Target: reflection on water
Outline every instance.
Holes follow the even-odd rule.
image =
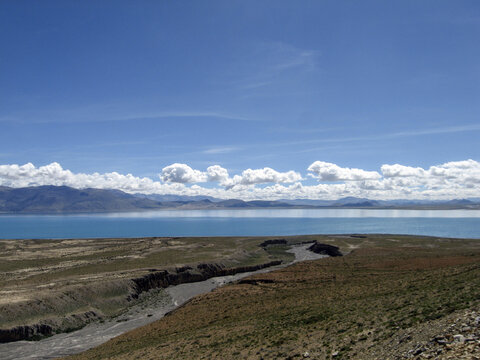
[[[25,238],[83,238],[173,236],[241,236],[323,234],[370,233],[427,235],[449,237],[480,238],[480,210],[397,210],[363,209],[239,209],[237,210],[170,210],[108,214],[54,215],[0,215],[0,238],[20,239]]]
[[[391,209],[225,209],[217,210],[213,209],[211,210],[163,210],[139,212],[113,213],[98,215],[97,216],[128,218],[135,217],[145,218],[164,217],[172,218],[181,217],[212,217],[241,218],[313,218],[366,218],[370,217],[383,218],[390,218],[407,217],[416,218],[420,217],[435,218],[480,218],[480,210],[413,210]]]

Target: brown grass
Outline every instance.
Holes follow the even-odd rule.
[[[199,296],[161,320],[118,337],[101,346],[70,359],[299,359],[307,352],[312,359],[330,359],[333,352],[338,352],[337,359],[375,359],[374,353],[385,340],[391,338],[396,332],[447,316],[455,311],[476,305],[480,302],[480,241],[418,237],[395,237],[399,242],[387,240],[393,237],[376,235],[363,239],[340,237],[323,237],[324,242],[340,244],[343,249],[356,248],[349,256],[300,263],[271,273],[254,275],[257,285],[238,283],[220,288],[210,293]]]
[[[199,238],[154,238],[120,239],[10,240],[0,240],[0,328],[40,323],[44,320],[59,322],[65,315],[91,311],[108,316],[121,312],[130,304],[127,299],[130,290],[128,280],[147,274],[150,269],[167,269],[185,265],[195,265],[201,262],[219,262],[229,266],[253,265],[271,261],[277,258],[289,258],[283,250],[274,255],[257,246],[264,238],[225,237]]]

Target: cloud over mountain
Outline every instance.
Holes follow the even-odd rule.
[[[268,167],[257,169],[247,169],[238,174],[231,176],[226,168],[219,165],[211,165],[204,171],[192,168],[186,164],[175,163],[164,167],[159,175],[160,182],[147,177],[137,177],[131,174],[109,173],[74,173],[55,162],[37,168],[31,162],[24,165],[0,165],[0,186],[21,187],[44,185],[64,185],[76,188],[89,188],[116,189],[131,193],[144,193],[190,195],[206,195],[220,198],[261,199],[303,198],[314,199],[334,199],[346,196],[366,197],[374,199],[446,199],[480,197],[480,163],[470,159],[431,166],[427,169],[396,164],[385,164],[381,166],[381,173],[355,168],[348,168],[322,161],[315,161],[307,169],[310,176],[317,180],[317,184],[293,170],[280,172]],[[198,185],[209,182],[209,186]]]

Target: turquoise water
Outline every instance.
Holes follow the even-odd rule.
[[[25,238],[70,238],[172,236],[223,236],[321,234],[360,233],[385,233],[427,235],[449,237],[480,238],[480,211],[472,210],[371,210],[349,209],[257,209],[253,210],[183,210],[105,214],[62,215],[0,215],[0,238],[20,239]]]

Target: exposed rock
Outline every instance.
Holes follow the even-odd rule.
[[[460,334],[457,334],[453,336],[455,342],[459,343],[463,343],[465,342],[465,338],[464,336]]]
[[[319,243],[315,241],[316,242],[307,249],[318,254],[328,255],[332,257],[343,256],[338,247],[332,245],[324,244]]]
[[[237,282],[240,284],[246,284],[255,285],[271,283],[275,283],[276,282],[272,279],[243,279]]]
[[[10,329],[0,329],[0,343],[4,343],[9,342],[21,340],[31,340],[40,337],[45,336],[49,336],[53,334],[53,330],[51,326],[43,324],[37,324],[33,325],[18,326]]]
[[[411,359],[432,358],[441,360],[446,359],[458,360],[463,359],[480,359],[480,356],[474,356],[480,354],[480,324],[477,322],[479,310],[469,309],[458,315],[456,315],[461,317],[452,320],[448,323],[443,325],[435,325],[434,322],[430,324],[434,329],[438,326],[437,335],[432,337],[430,341],[421,344],[417,342],[413,344],[411,349],[394,357],[394,359]],[[390,353],[395,352],[394,348],[389,350]],[[411,335],[416,338],[416,333]],[[401,340],[397,343],[401,344]]]
[[[50,336],[59,331],[68,331],[73,329],[80,328],[91,321],[101,319],[103,316],[93,311],[89,311],[82,313],[69,315],[60,321],[57,319],[45,319],[42,324],[37,324],[17,326],[9,329],[0,329],[0,343],[4,343],[22,340],[35,340],[44,337]]]
[[[258,246],[262,247],[266,247],[270,245],[279,245],[286,244],[288,243],[286,239],[270,239],[272,240],[267,240],[263,242]]]
[[[269,267],[279,265],[283,262],[279,261],[272,261],[267,263],[257,265],[226,268],[223,264],[209,263],[199,264],[196,270],[191,269],[173,273],[164,270],[153,273],[151,273],[139,278],[132,279],[135,285],[135,293],[131,295],[133,298],[137,298],[140,293],[155,288],[165,288],[171,285],[175,285],[194,282],[203,281],[213,277],[219,276],[234,275],[238,273],[257,271]]]
[[[177,267],[176,270],[177,273],[183,272],[188,270],[192,270],[192,267],[188,266],[184,266],[182,267]]]

